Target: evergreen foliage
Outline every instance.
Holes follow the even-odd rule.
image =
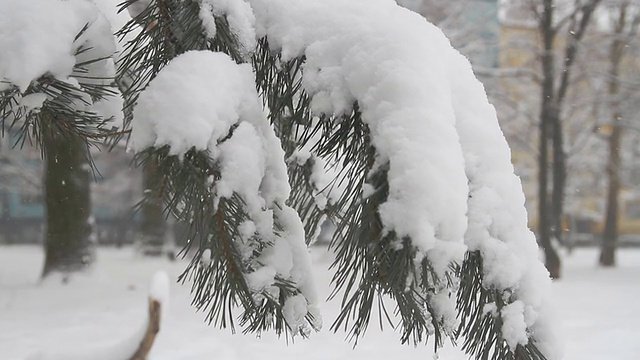
[[[363,335],[376,308],[381,322],[397,317],[402,342],[422,343],[432,336],[438,349],[446,337],[454,341],[463,338],[463,350],[479,359],[544,360],[536,344],[535,334],[531,334],[528,345],[511,349],[503,338],[500,317],[484,310],[492,302],[498,309],[514,301],[507,292],[489,288],[483,284],[481,252],[470,252],[462,264],[451,263],[444,275],[437,273],[427,257],[421,256],[408,238],[384,231],[378,210],[389,196],[388,164],[375,164],[376,153],[367,124],[362,120],[358,102],[352,104],[351,111],[341,115],[326,114],[318,116],[310,112],[310,98],[302,86],[303,56],[284,62],[280,54],[270,48],[268,38],[260,39],[251,57],[247,55],[223,15],[215,15],[217,35],[210,39],[199,16],[202,2],[195,0],[155,0],[117,33],[123,39],[135,35],[126,44],[119,65],[117,80],[124,92],[126,124],[130,123],[139,95],[171,60],[192,49],[224,52],[237,63],[250,62],[255,72],[258,92],[268,111],[268,117],[284,149],[292,191],[288,204],[297,211],[304,224],[309,244],[324,218],[331,219],[338,227],[331,245],[336,254],[333,297],[342,297],[342,311],[331,327],[334,331],[345,329],[354,341]],[[304,293],[295,282],[282,278],[274,279],[278,292],[251,289],[246,277],[260,267],[259,256],[272,243],[256,236],[252,239],[253,253],[247,258],[241,254],[239,225],[249,217],[244,200],[237,194],[227,198],[216,198],[210,185],[220,178],[220,168],[207,151],[192,149],[182,156],[173,155],[167,146],[149,148],[136,156],[140,165],[152,160],[163,177],[162,193],[168,211],[188,226],[188,242],[183,254],[192,250],[194,256],[179,280],[192,282],[193,304],[207,313],[207,320],[217,326],[235,328],[237,320],[244,332],[257,334],[274,328],[277,334],[300,334],[305,336],[318,326],[313,310],[306,313],[306,326],[291,328],[283,312],[287,300]],[[79,134],[88,141],[101,138],[101,119],[94,114],[79,112],[67,105],[83,97],[75,94],[82,89],[93,98],[102,97],[108,88],[88,85],[72,89],[54,79],[43,77],[28,92],[55,92],[39,113],[19,113],[17,89],[5,90],[0,97],[2,119],[26,119],[21,131],[40,139],[41,126],[36,126],[44,114],[71,114],[72,123],[54,122],[62,130]],[[443,296],[457,299],[458,328],[453,327],[436,308],[434,298]],[[313,166],[321,165],[335,176],[328,184],[317,184],[312,177]],[[274,204],[275,232],[281,231],[283,225],[278,222],[279,204]],[[296,153],[307,148],[312,156],[296,162]],[[387,296],[395,301],[395,309],[386,309],[383,300]],[[136,1],[128,0],[120,5],[123,12]],[[234,126],[219,145],[234,137]]]
[[[250,260],[243,259],[239,247],[239,225],[249,218],[242,199],[238,194],[230,198],[217,199],[210,189],[211,183],[220,178],[220,168],[205,151],[190,150],[182,159],[178,156],[169,154],[169,148],[151,148],[137,155],[138,162],[143,165],[152,159],[157,164],[158,174],[164,175],[165,185],[162,189],[168,208],[179,220],[188,224],[188,244],[184,251],[188,252],[194,242],[198,244],[193,259],[181,277],[181,282],[189,279],[193,282],[194,304],[198,309],[206,309],[208,321],[218,326],[235,328],[235,315],[233,309],[238,306],[244,309],[239,321],[245,332],[260,332],[273,328],[279,334],[289,331],[308,333],[308,328],[289,329],[282,313],[282,307],[287,299],[302,292],[286,279],[276,278],[276,286],[280,293],[275,295],[267,291],[252,292],[244,276],[257,270],[255,262],[268,243],[256,238],[257,245]],[[134,18],[118,33],[124,37],[130,32],[138,31],[138,23],[145,29],[126,45],[124,57],[120,65],[120,73],[133,79],[123,94],[129,101],[129,106],[133,106],[140,92],[170,60],[187,51],[194,50],[222,51],[238,62],[245,61],[241,50],[224,17],[216,17],[217,35],[214,39],[208,38],[199,16],[200,6],[199,1],[156,1]],[[315,328],[313,314],[307,313],[307,322]],[[122,4],[124,10],[134,1],[129,1]],[[222,143],[233,136],[233,128]],[[211,255],[208,259],[202,259],[205,254]]]
[[[8,130],[17,130],[18,135],[13,145],[22,147],[27,142],[33,145],[42,145],[44,141],[43,136],[45,131],[59,133],[63,136],[78,136],[90,143],[101,142],[109,132],[104,126],[109,120],[90,110],[79,109],[79,105],[88,106],[97,101],[103,100],[117,94],[116,88],[111,84],[95,80],[110,80],[108,79],[98,79],[89,72],[89,65],[105,60],[103,58],[93,58],[75,64],[72,75],[78,82],[78,86],[62,81],[49,74],[45,74],[31,83],[27,89],[23,91],[11,83],[6,90],[0,92],[0,124],[2,128],[2,134]],[[21,100],[33,94],[44,94],[47,98],[39,108],[32,108],[21,105]],[[80,45],[75,52],[76,58],[92,49]],[[75,38],[79,39],[87,29],[86,25]],[[44,156],[45,146],[39,146]]]
[[[458,270],[461,277],[460,288],[457,295],[458,307],[461,314],[461,322],[456,335],[464,337],[462,348],[466,352],[474,356],[478,359],[494,359],[517,360],[521,359],[544,360],[544,356],[534,343],[530,342],[525,346],[518,345],[513,352],[501,337],[502,320],[498,315],[505,306],[514,301],[512,294],[508,291],[501,292],[495,289],[488,289],[483,286],[482,257],[479,251],[467,253],[465,260]],[[496,308],[489,311],[484,307],[492,303]]]

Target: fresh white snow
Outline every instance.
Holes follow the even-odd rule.
[[[98,14],[90,3],[84,1],[76,0],[65,2],[60,1],[30,0],[21,1],[1,0],[0,5],[4,9],[0,14],[0,67],[0,90],[4,90],[11,84],[17,86],[21,91],[25,91],[32,81],[47,73],[64,80],[69,77],[76,62],[73,53],[81,43],[77,43],[73,40],[87,22],[94,22]],[[65,17],[65,21],[59,21],[60,17]]]
[[[251,0],[256,15],[258,36],[267,36],[271,47],[282,52],[283,61],[302,55],[306,56],[303,78],[305,88],[312,98],[312,110],[316,113],[339,114],[349,112],[354,101],[358,101],[364,122],[370,127],[373,145],[377,148],[377,166],[389,163],[390,194],[388,201],[380,207],[380,214],[386,231],[395,231],[399,238],[409,236],[416,247],[425,252],[434,249],[442,240],[459,243],[457,257],[461,257],[465,249],[461,244],[467,221],[466,216],[468,188],[460,142],[456,131],[449,82],[445,75],[445,57],[433,55],[451,47],[441,31],[418,15],[397,6],[393,1],[333,0],[320,2],[304,0],[296,2]]]
[[[162,314],[161,319],[167,315],[168,313],[170,294],[170,285],[172,282],[166,272],[161,270],[156,272],[152,277],[149,287],[149,298],[158,302],[161,306],[161,310]]]
[[[251,68],[248,64],[238,65],[224,54],[204,51],[193,51],[184,54],[171,61],[150,83],[141,95],[135,108],[131,139],[133,150],[140,151],[150,146],[170,145],[170,154],[182,155],[194,146],[198,150],[216,150],[217,142],[227,135],[231,126],[253,114],[247,111],[249,101],[257,102]]]
[[[92,2],[81,0],[58,1],[38,0],[0,0],[0,6],[4,9],[0,13],[0,87],[0,92],[15,87],[23,94],[32,82],[43,76],[48,75],[77,87],[82,87],[79,83],[109,85],[115,75],[115,66],[112,57],[117,50],[110,23]],[[120,96],[109,96],[94,103],[86,94],[74,105],[80,110],[91,111],[100,115],[104,118],[118,121],[122,119],[122,101]],[[46,99],[40,96],[37,104],[27,100],[27,110],[39,108]],[[90,75],[73,73],[77,63],[86,63],[83,67]]]
[[[199,15],[207,32],[207,36],[214,38],[217,32],[217,30],[214,17],[226,17],[229,28],[235,35],[241,50],[244,55],[248,58],[253,51],[256,45],[255,22],[255,18],[250,5],[243,0],[201,0],[201,9]]]
[[[231,334],[229,330],[218,330],[204,324],[204,313],[197,313],[191,305],[188,287],[175,283],[176,278],[186,265],[184,261],[172,262],[162,259],[141,258],[131,249],[99,249],[95,266],[90,274],[74,278],[68,283],[52,282],[40,283],[38,279],[43,261],[42,249],[32,246],[0,246],[0,357],[4,360],[84,360],[88,359],[125,360],[124,354],[134,349],[145,325],[149,282],[158,270],[165,271],[171,280],[169,313],[162,326],[148,360],[249,360],[253,359],[284,360],[312,359],[322,360],[431,359],[433,346],[400,346],[397,333],[387,326],[382,332],[374,323],[355,349],[344,340],[345,333],[334,334],[326,329],[306,340],[298,339],[288,345],[285,339],[266,334],[261,338],[249,335]],[[565,339],[565,360],[636,360],[640,354],[640,327],[640,308],[636,305],[640,294],[640,249],[626,249],[619,252],[619,266],[610,270],[596,267],[597,253],[594,249],[578,249],[564,258],[563,278],[552,285],[561,337]],[[331,272],[326,270],[333,258],[323,247],[314,247],[312,253],[314,264],[313,271],[317,277],[322,299],[328,295]],[[339,313],[338,301],[320,303],[326,321],[331,321]],[[440,359],[461,360],[467,357],[447,345],[439,354]]]

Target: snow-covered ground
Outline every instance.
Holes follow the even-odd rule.
[[[131,249],[101,249],[98,254],[98,262],[91,273],[66,284],[56,281],[38,282],[43,256],[38,247],[0,246],[0,359],[5,360],[78,360],[93,359],[118,360],[118,352],[126,352],[145,325],[147,297],[150,279],[157,270],[165,270],[174,280],[184,267],[184,263],[136,257]],[[597,251],[590,249],[579,249],[564,258],[564,279],[553,284],[559,322],[565,341],[565,360],[640,360],[640,267],[640,250],[626,249],[619,252],[619,266],[613,270],[596,268]],[[343,333],[333,334],[328,329],[340,306],[335,300],[322,305],[326,329],[306,340],[297,339],[292,344],[268,334],[258,339],[251,335],[231,334],[229,330],[217,330],[203,323],[204,315],[191,308],[188,287],[172,283],[168,315],[163,324],[150,356],[150,360],[184,360],[307,359],[431,359],[432,346],[401,346],[395,333],[388,327],[381,332],[376,324],[371,324],[368,333],[355,349],[346,341]],[[326,295],[331,274],[326,270],[332,258],[323,248],[313,248],[313,257],[321,295]],[[467,358],[454,349],[448,347],[440,352],[439,359],[454,360]]]

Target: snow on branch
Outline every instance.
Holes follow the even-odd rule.
[[[551,359],[559,356],[549,312],[550,281],[548,273],[538,258],[538,250],[534,234],[527,228],[527,214],[524,205],[525,199],[519,178],[515,176],[508,145],[498,124],[495,109],[489,104],[482,85],[473,75],[471,71],[460,71],[471,68],[468,60],[450,50],[447,72],[453,95],[452,103],[456,116],[456,124],[465,158],[465,166],[470,188],[468,204],[468,228],[465,234],[465,242],[470,252],[479,251],[483,259],[483,281],[485,289],[495,289],[507,299],[502,316],[505,326],[502,330],[503,337],[513,350],[517,345],[526,346],[529,342],[527,334],[534,334],[537,346]]]
[[[236,64],[228,55],[207,51],[191,51],[178,56],[164,67],[140,95],[134,112],[131,138],[133,149],[139,152],[147,149],[168,147],[168,153],[181,159],[194,150],[207,154],[211,172],[207,179],[209,192],[207,201],[214,214],[208,221],[214,222],[219,232],[210,233],[211,240],[233,248],[231,256],[226,248],[220,251],[228,255],[216,253],[218,257],[238,256],[238,260],[227,265],[227,271],[241,271],[255,306],[271,301],[281,305],[280,311],[291,331],[307,333],[306,317],[313,328],[320,328],[320,319],[316,309],[317,300],[310,267],[310,257],[304,241],[304,231],[300,220],[294,210],[284,204],[290,193],[283,153],[278,140],[263,113],[255,88],[254,76],[250,64]],[[228,204],[235,201],[242,210],[235,214],[244,219],[220,217],[220,211],[237,206]],[[210,267],[212,251],[208,251],[203,263]],[[280,295],[281,288],[288,289]]]
[[[19,1],[1,0],[0,5],[4,9],[0,15],[0,60],[0,110],[11,114],[11,119],[22,120],[35,114],[42,108],[49,108],[53,111],[75,113],[75,116],[104,127],[103,120],[121,120],[122,100],[112,83],[115,75],[115,67],[112,57],[116,49],[112,31],[108,21],[91,2],[78,0],[62,1],[31,0]],[[94,129],[86,131],[85,136],[95,135]]]

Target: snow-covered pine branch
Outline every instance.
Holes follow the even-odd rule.
[[[433,334],[438,346],[445,337],[466,337],[464,350],[478,357],[537,359],[558,357],[545,301],[549,286],[548,277],[539,261],[533,235],[527,228],[521,187],[510,163],[510,154],[493,110],[465,58],[454,50],[441,32],[418,15],[399,7],[392,0],[299,0],[197,1],[157,0],[135,14],[123,33],[140,23],[144,30],[131,42],[121,70],[140,75],[131,92],[139,100],[134,115],[134,144],[144,155],[158,157],[166,179],[169,206],[193,224],[191,234],[199,244],[199,253],[191,264],[196,305],[209,308],[209,319],[223,326],[234,320],[227,310],[238,303],[244,310],[241,321],[249,332],[269,329],[300,331],[306,322],[317,327],[308,263],[301,222],[286,205],[285,153],[273,134],[279,135],[291,163],[305,164],[305,158],[336,170],[334,181],[324,181],[325,189],[313,182],[322,169],[289,166],[296,207],[316,203],[305,221],[327,214],[340,226],[333,244],[337,252],[335,285],[344,291],[343,309],[333,328],[346,327],[356,339],[366,330],[374,300],[380,293],[396,300],[404,341],[422,342]],[[259,41],[251,61],[257,78],[252,79],[248,65],[234,65],[249,60],[246,53],[254,39]],[[260,113],[253,81],[257,84],[275,132]],[[333,185],[341,191],[323,194],[329,201],[318,201],[317,195]],[[214,55],[211,51],[225,52],[229,57]]]
[[[18,127],[24,137],[28,134],[39,140],[40,125],[49,113],[56,115],[71,114],[77,120],[71,124],[68,120],[51,123],[62,131],[76,132],[87,138],[94,138],[102,128],[106,128],[105,120],[121,120],[122,100],[112,83],[115,75],[115,69],[112,57],[115,51],[113,33],[107,20],[91,2],[77,0],[61,1],[27,0],[18,2],[7,0],[2,0],[3,11],[0,15],[0,50],[0,108],[3,124]]]
[[[307,333],[305,316],[314,328],[320,327],[316,296],[310,269],[310,258],[304,242],[304,230],[296,212],[285,204],[290,192],[284,160],[284,154],[272,129],[264,116],[255,88],[255,81],[250,64],[237,64],[225,54],[208,51],[191,51],[180,55],[163,68],[140,95],[134,113],[132,140],[133,149],[139,152],[151,147],[160,148],[168,146],[168,156],[176,156],[181,160],[190,151],[206,152],[210,174],[202,179],[207,192],[199,202],[213,214],[209,221],[229,229],[210,234],[211,240],[230,247],[220,250],[233,258],[221,258],[225,272],[236,272],[243,276],[241,284],[254,304],[245,304],[250,309],[274,303],[283,307],[277,311],[292,331]],[[201,266],[208,267],[216,266],[210,250],[202,260]],[[236,207],[233,220],[224,209],[231,204]],[[229,234],[232,239],[222,239]],[[184,201],[194,201],[187,197]]]
[[[527,229],[523,195],[519,181],[513,173],[508,147],[499,129],[495,113],[478,81],[474,78],[468,61],[452,48],[440,31],[414,14],[398,8],[390,1],[349,2],[331,1],[326,2],[302,1],[293,6],[287,1],[250,1],[256,13],[258,35],[267,39],[271,50],[279,53],[282,62],[304,57],[301,86],[310,98],[310,114],[326,121],[325,128],[335,129],[347,121],[363,121],[364,134],[371,142],[363,147],[375,149],[374,162],[368,164],[368,175],[355,191],[369,195],[373,179],[383,178],[375,191],[388,192],[378,202],[369,200],[344,202],[349,207],[361,207],[361,211],[350,220],[361,220],[361,224],[343,224],[344,241],[338,245],[338,285],[353,293],[345,298],[344,322],[352,315],[356,320],[352,333],[358,335],[368,319],[369,289],[378,281],[382,291],[407,302],[405,335],[413,331],[414,340],[422,339],[413,323],[423,323],[429,332],[451,334],[457,325],[449,265],[461,262],[464,238],[471,252],[479,251],[484,262],[481,279],[486,287],[509,295],[505,303],[520,305],[526,314],[500,315],[508,325],[521,316],[524,322],[496,335],[513,352],[520,346],[537,347],[551,358],[555,351],[542,328],[548,328],[544,301],[549,285],[548,277],[536,257],[537,251],[532,233]],[[398,279],[382,271],[384,262],[395,255],[411,268]],[[373,235],[370,224],[380,221],[378,238],[361,239],[363,234]],[[378,208],[372,217],[364,218],[368,201]],[[369,261],[357,259],[358,266],[351,265],[358,253]],[[351,312],[349,306],[361,301],[360,308]],[[324,148],[330,147],[333,139],[327,135]],[[339,209],[338,214],[348,213],[348,209]],[[323,145],[314,148],[322,153]],[[360,158],[363,164],[372,159]],[[416,315],[415,308],[424,313]],[[406,296],[407,290],[415,295]]]

